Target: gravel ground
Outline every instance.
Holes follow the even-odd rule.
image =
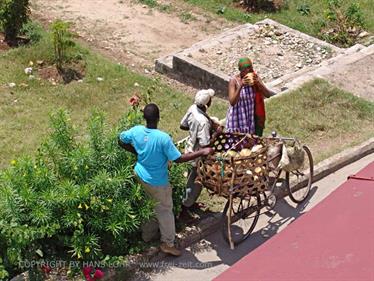
[[[232,77],[237,71],[237,62],[240,57],[247,56],[253,60],[255,70],[262,78],[266,82],[274,80],[286,74],[292,73],[307,67],[320,64],[322,61],[334,56],[334,51],[327,47],[310,42],[305,39],[298,36],[281,30],[276,26],[265,24],[250,32],[247,37],[238,37],[234,40],[217,45],[210,48],[201,48],[193,53],[188,53],[187,55],[197,61],[214,69],[219,70]]]

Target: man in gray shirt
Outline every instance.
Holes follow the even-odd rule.
[[[215,93],[211,88],[207,90],[201,90],[196,93],[194,103],[189,109],[181,121],[180,126],[181,130],[188,130],[189,134],[185,150],[186,153],[195,151],[210,144],[211,134],[213,127],[213,122],[207,114],[207,108],[211,105],[212,99]],[[186,191],[186,195],[183,201],[183,207],[190,208],[195,203],[201,192],[202,188],[201,184],[195,184],[195,180],[197,176],[196,160],[192,164],[192,168],[189,173]]]

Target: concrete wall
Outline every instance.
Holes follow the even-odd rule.
[[[173,56],[173,74],[178,76],[178,80],[191,85],[196,88],[200,89],[204,89],[211,88],[215,90],[217,95],[221,97],[227,97],[227,93],[229,78],[228,76],[218,71],[212,69],[195,61],[193,61],[186,57],[178,54]]]

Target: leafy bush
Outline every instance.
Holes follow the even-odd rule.
[[[346,19],[347,18],[351,25],[356,25],[360,27],[364,27],[365,24],[364,17],[363,13],[358,3],[354,2],[349,5],[345,12]]]
[[[29,21],[23,25],[21,30],[20,32],[26,36],[30,41],[33,45],[34,44],[38,42],[42,39],[44,30],[43,29],[43,28],[39,23],[31,21]]]
[[[220,5],[216,11],[217,14],[224,14],[226,10],[226,6],[222,5]]]
[[[297,7],[297,11],[302,15],[306,16],[310,14],[310,8],[309,4],[305,3],[303,3]]]
[[[5,33],[5,41],[10,42],[15,41],[15,40],[21,29],[23,25],[28,21],[29,13],[29,0],[2,0],[0,3],[0,23]]]
[[[54,47],[54,55],[56,64],[59,69],[61,69],[63,65],[63,64],[67,62],[69,58],[67,54],[68,50],[75,45],[74,41],[72,39],[72,33],[69,31],[70,25],[69,23],[59,20],[57,20],[53,22],[51,27],[52,31],[52,39]]]
[[[328,22],[324,34],[324,39],[333,43],[336,43],[343,46],[349,46],[354,44],[356,39],[364,27],[364,17],[361,9],[358,3],[354,2],[349,4],[348,8],[344,8],[342,0],[328,0],[328,9],[325,14],[325,16]]]
[[[141,186],[137,183],[133,173],[134,156],[118,147],[117,138],[119,132],[143,121],[139,106],[134,106],[121,120],[114,129],[108,130],[105,124],[103,113],[94,112],[88,124],[88,136],[79,140],[66,112],[61,110],[51,116],[52,129],[47,139],[39,149],[35,159],[28,157],[12,161],[11,166],[0,173],[0,280],[5,278],[9,271],[11,276],[20,271],[19,265],[21,261],[47,259],[53,256],[68,259],[103,261],[113,256],[137,252],[144,248],[139,236],[139,226],[153,215],[153,202],[145,194]],[[171,182],[174,188],[174,203],[177,212],[180,208],[185,182],[183,166],[173,165],[171,169]]]
[[[245,0],[240,2],[247,10],[248,11],[267,11],[272,12],[277,11],[283,8],[286,8],[288,4],[286,0]]]

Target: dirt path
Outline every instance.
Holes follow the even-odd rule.
[[[50,21],[57,18],[72,22],[74,30],[91,45],[104,50],[119,61],[138,71],[145,72],[152,71],[155,59],[180,49],[188,47],[197,42],[232,26],[232,24],[211,14],[207,14],[178,0],[158,1],[159,5],[153,8],[140,4],[133,0],[92,0],[88,1],[74,0],[32,0],[33,13],[36,17]]]

